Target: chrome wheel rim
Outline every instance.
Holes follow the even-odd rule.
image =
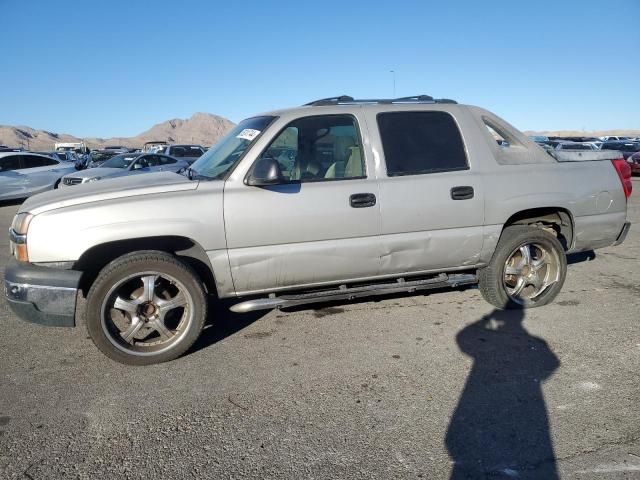
[[[157,355],[174,347],[181,341],[193,321],[194,309],[194,301],[184,284],[171,275],[154,271],[148,271],[131,275],[117,282],[106,295],[101,308],[101,323],[103,331],[110,342],[117,348],[127,354],[140,356]]]
[[[503,282],[507,295],[511,301],[521,305],[530,302],[534,302],[554,284],[559,280],[560,272],[560,259],[557,251],[538,243],[524,243],[515,249],[509,256],[505,264],[503,278]]]

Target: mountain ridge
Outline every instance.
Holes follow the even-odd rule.
[[[107,145],[122,145],[128,147],[141,147],[146,141],[166,141],[170,143],[185,143],[209,146],[214,143],[236,125],[232,121],[218,115],[202,112],[196,112],[188,119],[174,118],[154,125],[147,130],[133,137],[117,137],[103,138],[99,137],[83,138],[65,133],[58,133],[45,130],[37,130],[27,126],[14,126],[0,125],[0,144],[12,147],[20,147],[31,150],[53,150],[55,142],[85,142],[89,148],[101,148]]]

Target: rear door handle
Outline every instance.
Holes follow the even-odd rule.
[[[474,196],[474,191],[473,187],[469,186],[457,186],[450,189],[452,190],[450,192],[452,200],[463,200],[472,199]]]
[[[371,193],[360,193],[356,194],[352,194],[350,197],[350,206],[354,208],[363,208],[375,206],[376,202],[376,196]]]

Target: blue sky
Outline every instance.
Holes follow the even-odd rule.
[[[0,0],[0,124],[20,125],[83,136],[132,136],[170,118],[186,118],[199,111],[219,114],[236,122],[257,112],[300,104],[323,97],[346,93],[359,98],[393,96],[393,69],[396,73],[396,97],[424,93],[486,107],[523,130],[640,128],[640,0],[435,1],[251,1],[138,1]]]

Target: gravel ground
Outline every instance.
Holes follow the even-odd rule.
[[[624,245],[597,251],[596,259],[573,257],[563,291],[552,305],[523,313],[494,311],[475,289],[445,291],[242,316],[232,315],[219,306],[200,341],[188,355],[168,364],[134,368],[114,363],[98,352],[83,329],[46,328],[20,321],[3,302],[0,311],[0,478],[319,478],[503,478],[640,479],[640,268],[640,228],[633,228]],[[635,178],[629,217],[635,225],[640,224],[640,181]],[[0,232],[6,232],[17,206],[0,207]],[[7,237],[0,236],[0,265],[5,265],[8,254]]]

